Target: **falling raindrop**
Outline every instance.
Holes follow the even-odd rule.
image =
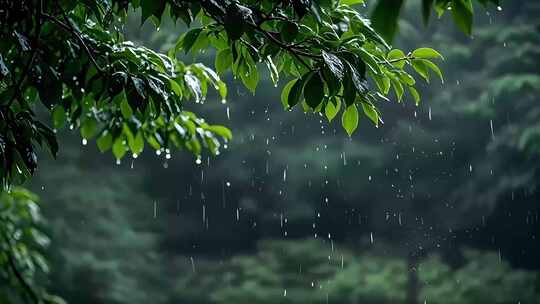
[[[491,131],[492,139],[495,139],[494,134],[493,121],[494,120],[490,119],[490,127]]]
[[[193,273],[194,273],[196,272],[195,267],[194,258],[192,257],[190,257],[191,264]]]

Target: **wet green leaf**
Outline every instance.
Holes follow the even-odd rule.
[[[358,116],[358,112],[357,108],[355,104],[351,104],[353,105],[348,106],[343,113],[342,118],[342,125],[345,130],[349,136],[351,136],[357,128],[358,124],[359,117]]]

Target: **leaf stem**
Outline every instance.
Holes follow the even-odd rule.
[[[389,60],[378,61],[377,63],[380,64],[390,64],[406,60],[413,60],[417,58],[411,55],[407,55],[407,56],[399,58],[397,58]]]

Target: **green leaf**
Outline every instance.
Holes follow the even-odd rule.
[[[344,102],[347,106],[351,105],[355,102],[356,96],[357,91],[353,83],[352,77],[351,77],[350,73],[347,73],[344,80],[343,85],[343,96]]]
[[[340,4],[349,5],[365,4],[364,3],[365,1],[363,0],[340,0]]]
[[[183,96],[182,89],[180,85],[173,79],[169,79],[169,82],[172,90],[177,97],[182,98]]]
[[[142,152],[144,148],[144,140],[143,135],[141,131],[140,131],[130,140],[128,140],[128,144],[130,148],[130,149],[134,155],[140,155]]]
[[[130,119],[132,117],[133,113],[133,111],[127,100],[127,98],[126,98],[122,100],[120,104],[120,108],[122,116],[126,119]]]
[[[429,73],[427,67],[424,63],[422,59],[418,60],[412,60],[412,62],[411,63],[415,71],[421,76],[428,82],[429,82]]]
[[[324,60],[329,69],[336,78],[341,81],[341,79],[342,81],[344,76],[345,70],[344,66],[342,62],[338,57],[333,54],[326,52],[323,49],[322,54],[323,60]]]
[[[255,93],[259,80],[259,74],[257,69],[256,67],[246,72],[241,72],[240,77],[244,85],[253,93]]]
[[[444,57],[437,51],[431,48],[418,48],[412,52],[412,56],[416,58],[423,59],[444,59]]]
[[[376,74],[380,74],[381,70],[379,65],[377,61],[371,53],[362,47],[358,49],[361,58],[371,70],[372,72]]]
[[[403,86],[399,80],[392,78],[391,81],[393,85],[394,91],[398,100],[398,102],[401,102],[404,92],[404,90]]]
[[[403,58],[407,58],[406,57],[405,53],[401,50],[397,49],[392,49],[387,55],[387,60],[389,61],[393,61],[392,64],[392,65],[401,69],[405,66],[406,62],[407,61]],[[398,60],[396,61],[393,60]]]
[[[367,80],[362,76],[360,74],[355,67],[354,67],[348,63],[346,64],[348,65],[350,72],[350,76],[353,84],[357,91],[360,95],[367,93],[369,89],[368,86]]]
[[[288,100],[289,98],[289,94],[293,86],[298,80],[299,79],[294,79],[290,81],[284,86],[284,87],[281,93],[281,102],[284,108],[287,109],[290,107]]]
[[[106,129],[96,141],[98,148],[102,153],[110,149],[112,145],[113,138],[111,134]]]
[[[472,35],[473,11],[472,0],[452,0],[452,7],[451,11],[454,21],[461,30],[468,35]]]
[[[322,23],[322,19],[321,14],[322,14],[322,10],[318,3],[318,1],[311,1],[311,3],[310,10],[313,16],[320,25]]]
[[[307,82],[304,87],[304,97],[308,105],[313,109],[317,108],[322,101],[324,97],[324,83],[322,80],[320,73],[316,72],[318,73],[313,74],[311,78]]]
[[[335,117],[339,111],[341,106],[341,102],[340,98],[336,97],[331,97],[333,98],[330,98],[325,108],[325,114],[329,122],[331,122]]]
[[[365,115],[377,126],[379,125],[379,115],[375,107],[375,106],[370,103],[366,102],[362,102],[362,107]]]
[[[232,140],[232,132],[227,128],[223,126],[219,125],[213,125],[208,127],[208,130],[224,138],[229,141]]]
[[[409,74],[405,72],[400,72],[399,74],[398,72],[398,76],[401,81],[402,82],[410,86],[414,85],[416,82],[414,78]]]
[[[179,42],[178,46],[177,44],[177,50],[180,46],[186,54],[189,52],[195,43],[200,34],[201,34],[202,30],[201,28],[197,28],[191,30],[184,35]]]
[[[222,81],[221,80],[217,82],[218,87],[218,91],[223,101],[225,101],[225,99],[227,96],[228,90],[226,84]]]
[[[112,147],[112,151],[117,160],[121,160],[126,153],[127,152],[127,148],[124,143],[124,140],[122,136],[120,136],[116,138]]]
[[[89,139],[93,137],[97,129],[97,123],[95,119],[90,117],[89,117],[84,120],[84,121],[81,126],[80,131],[82,137],[86,139]]]
[[[418,92],[414,87],[410,86],[408,88],[410,93],[413,97],[416,105],[419,105],[420,101],[420,96]]]
[[[56,72],[51,68],[45,65],[42,70],[42,81],[37,83],[37,87],[39,94],[39,99],[47,109],[51,109],[53,104],[58,104],[62,100],[63,88],[63,83],[58,77]]]
[[[351,136],[357,128],[358,124],[359,117],[358,116],[358,112],[357,108],[355,104],[351,104],[353,105],[348,106],[344,112],[343,111],[342,120],[342,125],[345,130],[349,136]]]
[[[144,100],[146,97],[146,86],[143,80],[137,77],[131,77],[133,84],[136,90],[140,97],[142,97]]]
[[[225,48],[227,49],[220,50],[217,54],[215,60],[215,66],[216,70],[219,74],[223,74],[232,64],[233,60],[232,52],[230,48]]]
[[[200,79],[195,76],[196,75],[190,74],[185,74],[184,76],[184,80],[191,92],[193,97],[194,97],[196,102],[200,102],[203,96]]]
[[[376,75],[371,73],[371,75],[373,79],[376,83],[379,90],[382,94],[387,95],[390,89],[391,83],[390,85],[390,80],[388,76],[383,74],[379,75]]]
[[[398,29],[398,20],[402,6],[403,6],[404,0],[379,0],[374,10],[371,18],[374,29],[387,41],[390,42],[392,41]]]
[[[426,59],[422,60],[422,61],[424,64],[426,66],[437,74],[437,75],[441,80],[442,83],[444,83],[444,80],[443,75],[439,67],[434,63]]]
[[[300,100],[305,82],[311,77],[312,73],[307,73],[309,74],[306,74],[301,78],[296,81],[290,90],[287,100],[289,107],[294,107]]]
[[[59,129],[63,128],[66,122],[66,113],[62,105],[57,105],[53,110],[52,112],[53,126],[55,129]]]
[[[280,35],[283,41],[289,43],[293,42],[298,34],[299,30],[298,26],[296,23],[289,21],[285,21],[282,26],[281,29]]]

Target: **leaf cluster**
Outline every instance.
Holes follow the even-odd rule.
[[[407,89],[417,104],[419,97],[411,71],[428,81],[430,70],[441,76],[440,70],[431,60],[443,57],[431,48],[421,48],[407,53],[391,48],[361,13],[348,5],[358,1],[316,0],[271,1],[195,0],[104,0],[68,1],[28,0],[7,2],[13,9],[1,15],[0,48],[0,93],[2,121],[0,125],[0,174],[5,185],[20,183],[30,177],[37,167],[36,146],[48,147],[54,157],[59,150],[55,132],[65,126],[80,130],[83,145],[95,137],[100,151],[111,150],[118,162],[129,152],[136,158],[147,146],[168,157],[173,150],[184,149],[199,157],[204,149],[217,155],[223,143],[232,139],[231,131],[222,126],[209,124],[195,113],[186,109],[186,102],[202,103],[208,94],[214,94],[225,100],[228,88],[218,75],[229,71],[254,93],[260,80],[261,64],[265,65],[276,87],[280,77],[294,78],[282,89],[282,104],[289,109],[301,104],[304,110],[325,114],[330,122],[341,110],[342,124],[349,136],[358,128],[359,110],[377,126],[383,122],[376,103],[387,100],[392,88],[399,102]],[[163,18],[184,22],[189,28],[166,55],[124,40],[121,29],[132,9],[140,9],[143,22],[149,21],[159,27]],[[199,63],[187,64],[178,59],[179,52],[194,53],[216,48],[215,71]],[[36,110],[46,111],[51,117],[52,126],[39,120]]]

